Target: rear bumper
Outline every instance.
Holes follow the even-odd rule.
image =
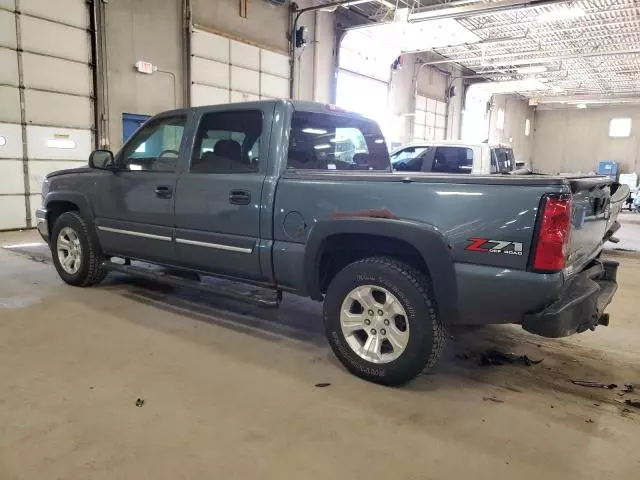
[[[608,325],[608,316],[603,313],[605,308],[611,301],[617,289],[616,275],[619,264],[614,261],[598,261],[594,265],[572,278],[565,287],[562,294],[558,299],[541,311],[525,315],[522,324],[523,328],[532,333],[547,337],[562,337],[592,329],[601,324]]]
[[[45,242],[49,243],[49,235],[47,217],[47,210],[41,207],[36,210],[36,227],[41,236]]]

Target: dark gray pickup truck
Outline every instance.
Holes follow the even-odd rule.
[[[601,247],[619,228],[616,218],[628,191],[604,177],[567,178],[551,176],[416,174],[392,173],[386,143],[374,121],[327,105],[284,100],[173,110],[153,117],[134,134],[116,156],[102,149],[92,153],[88,167],[48,174],[43,187],[43,207],[37,211],[38,230],[51,246],[55,267],[64,282],[83,287],[98,283],[111,270],[213,289],[207,276],[222,276],[270,288],[278,300],[284,290],[324,302],[324,320],[328,341],[341,362],[356,375],[385,385],[401,385],[436,363],[443,349],[447,324],[519,323],[528,331],[550,337],[564,336],[609,323],[603,311],[615,293],[617,263],[601,259]]]

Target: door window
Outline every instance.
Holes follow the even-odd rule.
[[[190,169],[190,173],[247,173],[259,171],[262,126],[263,120],[262,112],[252,110],[250,111],[234,111],[214,113],[210,113],[203,115],[196,138]]]
[[[391,158],[393,169],[397,171],[401,171],[418,172],[422,170],[422,165],[426,154],[427,146],[416,146],[414,147],[408,147],[392,155]]]
[[[123,168],[132,171],[176,172],[178,164],[180,149],[186,120],[185,116],[161,118],[147,125],[141,130],[125,148],[123,152]]]
[[[434,156],[432,172],[449,173],[471,173],[473,166],[473,150],[465,147],[437,147]]]
[[[385,141],[376,122],[360,118],[309,112],[294,112],[291,127],[287,166],[288,169],[337,170],[363,170],[390,171],[390,161]]]

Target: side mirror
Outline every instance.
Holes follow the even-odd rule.
[[[111,170],[115,169],[115,162],[113,153],[109,150],[99,149],[94,151],[90,154],[89,161],[89,167],[99,169],[107,170]]]

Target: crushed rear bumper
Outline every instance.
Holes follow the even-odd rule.
[[[560,297],[541,311],[525,315],[522,324],[523,328],[532,333],[547,337],[561,337],[583,332],[589,329],[593,329],[598,325],[608,325],[609,319],[608,315],[604,314],[604,310],[611,301],[617,289],[616,275],[619,264],[614,261],[595,261],[593,265],[571,279],[566,285]]]

